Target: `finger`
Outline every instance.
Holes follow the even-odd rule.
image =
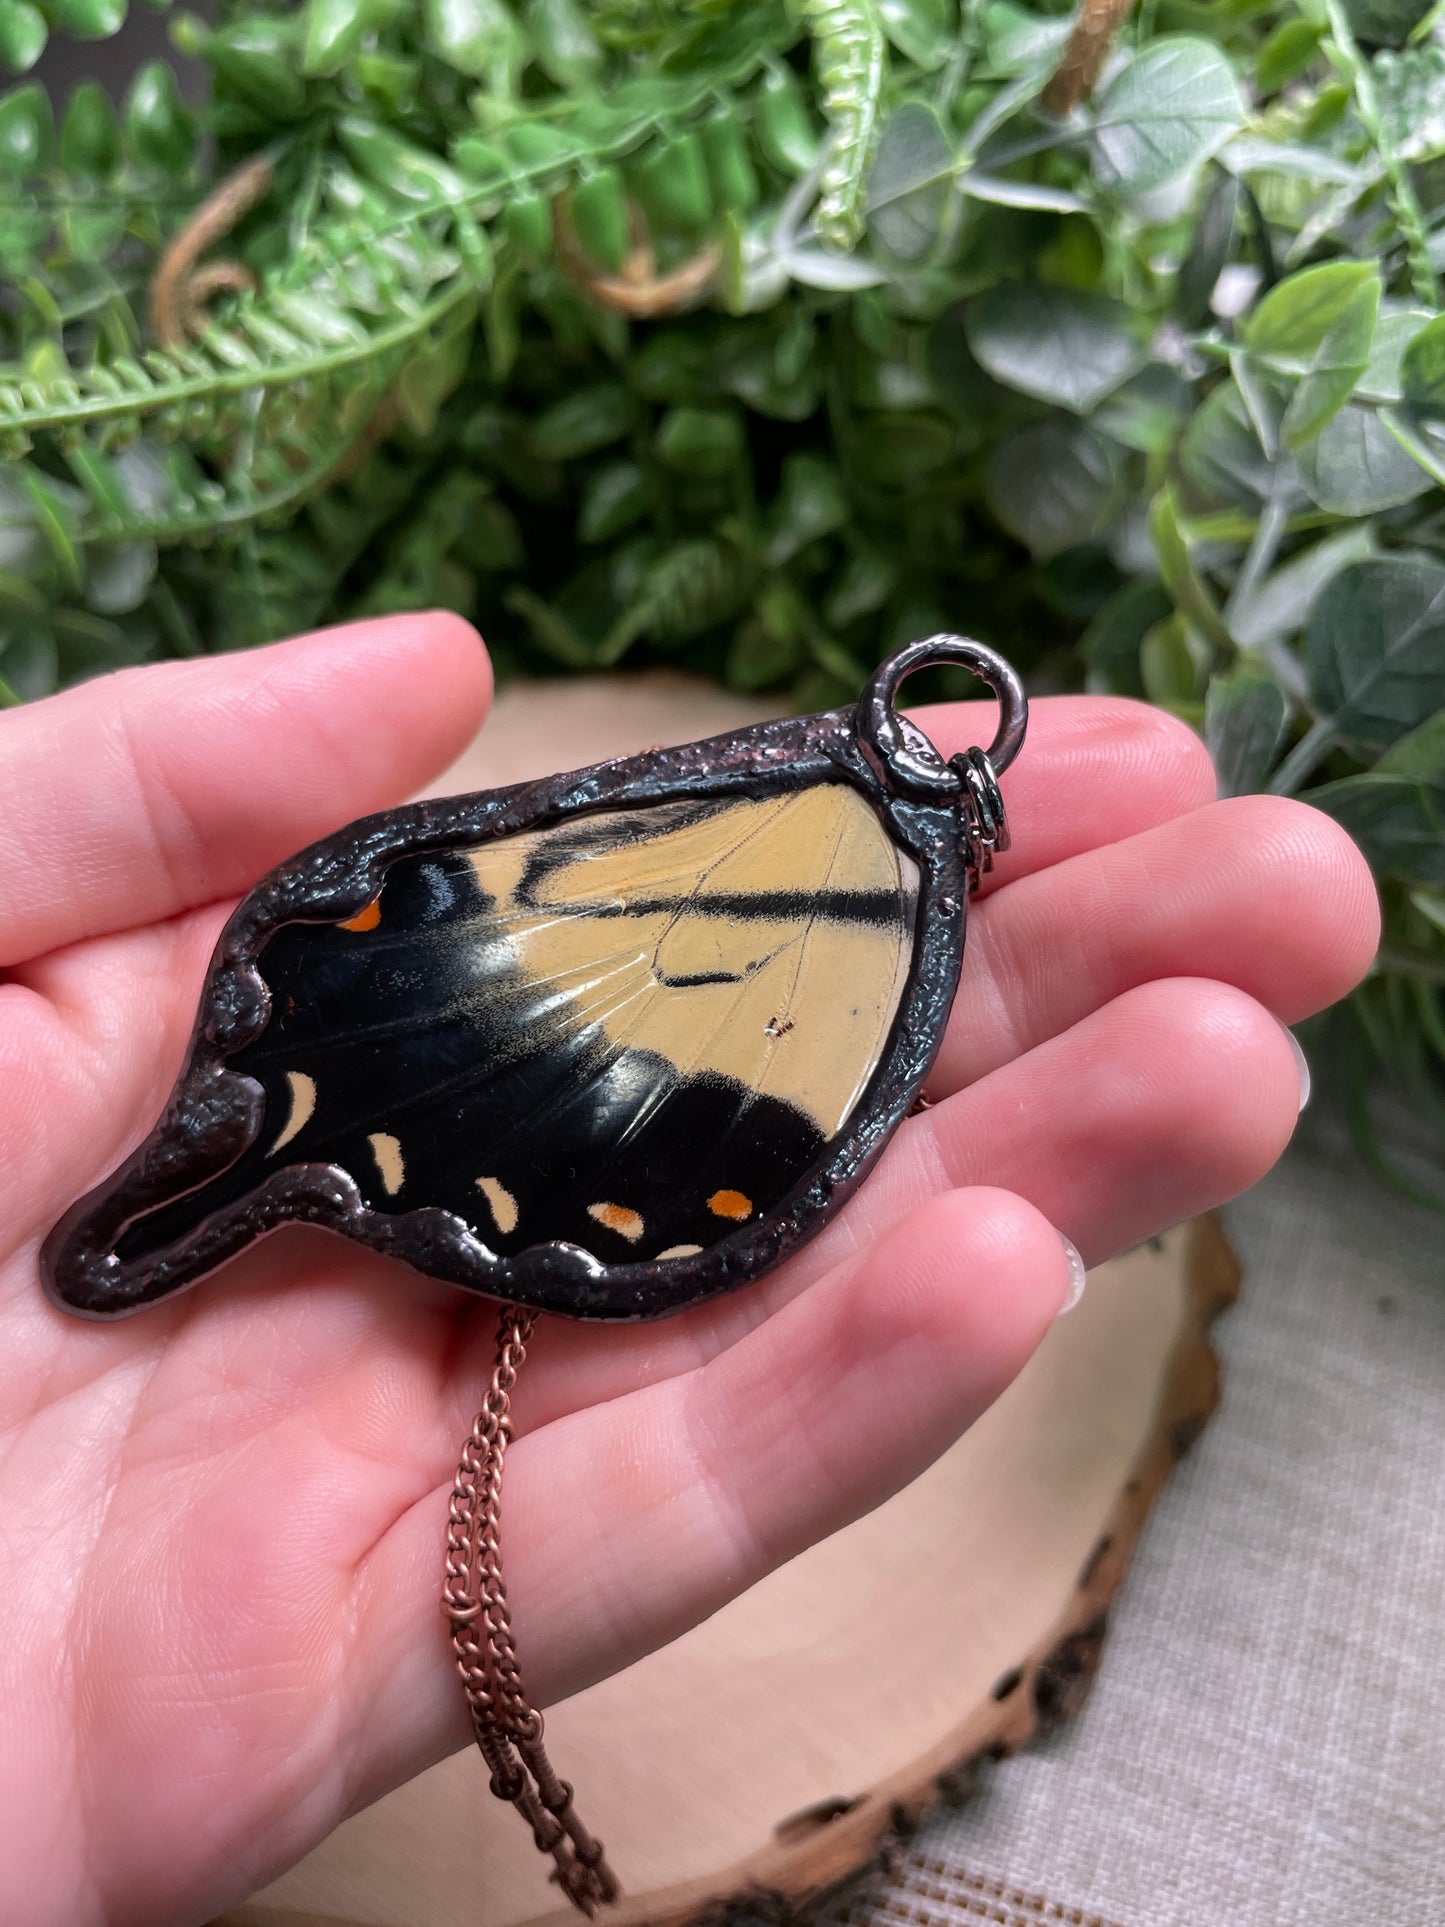
[[[969,1425],[1017,1373],[1062,1303],[1068,1277],[1067,1254],[1047,1221],[1006,1193],[990,1190],[934,1198],[761,1329],[702,1369],[569,1417],[519,1442],[507,1466],[508,1587],[530,1690],[543,1704],[571,1693],[676,1636],[804,1547],[872,1508],[925,1467]],[[447,1494],[439,1485],[387,1535],[356,1575],[358,1703],[369,1709],[349,1734],[361,1804],[463,1737],[462,1704],[444,1638],[417,1639],[435,1612],[438,1542]]]
[[[196,910],[162,925],[121,932],[59,951],[16,969],[13,981],[0,984],[0,1186],[9,1207],[0,1234],[0,1253],[15,1249],[32,1234],[46,1231],[66,1207],[118,1165],[155,1124],[179,1072],[194,1022],[197,993],[229,907],[223,903]]]
[[[1180,978],[1139,987],[970,1088],[905,1122],[878,1168],[833,1224],[786,1265],[754,1286],[651,1326],[602,1330],[557,1321],[540,1332],[518,1399],[519,1423],[537,1427],[580,1405],[620,1396],[635,1385],[687,1372],[735,1344],[809,1288],[831,1267],[857,1258],[893,1224],[940,1190],[995,1183],[1028,1199],[1095,1263],[1244,1190],[1271,1168],[1293,1132],[1301,1097],[1296,1060],[1282,1027],[1260,1004],[1230,986]],[[441,1403],[437,1423],[442,1434],[468,1422],[465,1403],[486,1376],[485,1336],[474,1332],[462,1382]]]
[[[151,938],[112,939],[108,947],[44,958],[23,973],[27,984],[64,1008],[90,1064],[83,1071],[62,1061],[66,1032],[57,1032],[46,1052],[17,1042],[13,1071],[39,1110],[58,1118],[66,1113],[54,1097],[77,1080],[111,1084],[91,1135],[64,1130],[57,1146],[30,1139],[13,1147],[20,1159],[49,1170],[45,1181],[28,1185],[23,1194],[35,1222],[49,1222],[78,1189],[86,1189],[142,1136],[162,1104],[181,1057],[208,951],[191,927],[179,934],[179,950],[157,952]],[[1010,775],[1010,809],[1018,830],[1017,875],[1064,861],[1091,843],[1166,823],[1213,793],[1213,774],[1199,738],[1174,719],[1148,706],[1117,699],[1051,698],[1035,705],[1028,757]],[[983,705],[953,704],[920,713],[943,750],[977,737]],[[174,986],[174,996],[157,998],[156,987]]]
[[[1216,779],[1207,750],[1193,730],[1165,712],[1124,698],[1059,696],[1033,702],[1025,746],[1001,782],[1013,843],[981,886],[982,897],[1012,879],[1042,869],[1096,845],[1113,842],[1193,810],[1215,798]],[[945,758],[988,739],[992,732],[992,705],[954,702],[911,712]]]
[[[351,625],[238,656],[129,670],[0,717],[0,819],[6,823],[6,861],[0,868],[0,969],[89,935],[148,923],[244,889],[272,864],[356,816],[398,801],[451,760],[475,733],[490,695],[490,670],[480,641],[469,625],[446,611]]]
[[[0,1071],[16,1074],[37,1110],[57,1119],[67,1113],[55,1096],[73,1082],[109,1084],[91,1136],[66,1130],[48,1182],[23,1193],[37,1220],[49,1221],[75,1191],[95,1181],[148,1129],[179,1067],[209,949],[189,925],[159,942],[136,933],[100,947],[42,957],[22,973],[27,986],[64,1008],[72,1028],[55,1031],[44,1051],[12,1032],[15,1049]],[[1018,828],[1017,875],[1065,860],[1097,838],[1110,839],[1166,822],[1213,793],[1213,775],[1198,737],[1172,718],[1145,705],[1115,699],[1051,698],[1036,704],[1027,761],[1010,775],[1010,809]],[[919,713],[946,750],[978,736],[981,704],[953,704]],[[92,1061],[84,1070],[63,1061],[67,1035],[74,1037]],[[346,630],[281,649],[324,646],[359,632]],[[34,1164],[44,1147],[33,1138],[13,1148]],[[254,871],[279,851],[257,853]],[[231,887],[252,879],[230,874]]]
[[[1127,990],[1154,979],[1190,975],[1236,985],[1290,1024],[1344,996],[1365,975],[1379,939],[1378,899],[1368,865],[1344,831],[1321,813],[1289,799],[1255,796],[1215,803],[1113,845],[1099,847],[1009,884],[982,906],[968,933],[965,966],[943,1046],[927,1087],[934,1097],[955,1091],[1065,1029]]]

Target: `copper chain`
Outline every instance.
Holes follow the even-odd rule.
[[[488,1391],[459,1459],[449,1510],[445,1588],[442,1600],[478,1746],[488,1766],[492,1793],[514,1804],[532,1829],[536,1846],[557,1862],[553,1877],[578,1910],[591,1917],[600,1904],[613,1902],[621,1891],[601,1847],[573,1811],[573,1788],[556,1775],[543,1745],[543,1718],[527,1699],[516,1652],[501,1565],[499,1522],[504,1457],[512,1435],[510,1399],[535,1324],[535,1315],[516,1306],[504,1306],[499,1320],[495,1363]]]

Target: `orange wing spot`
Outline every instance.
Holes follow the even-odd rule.
[[[645,1228],[644,1221],[640,1214],[625,1207],[610,1202],[594,1203],[588,1207],[588,1215],[600,1224],[632,1242],[639,1240]]]
[[[339,927],[345,930],[362,933],[368,932],[378,927],[381,919],[380,899],[379,896],[354,917],[340,923]]]
[[[752,1201],[738,1190],[720,1189],[708,1199],[709,1209],[717,1216],[739,1221],[746,1219],[752,1214],[754,1207]]]

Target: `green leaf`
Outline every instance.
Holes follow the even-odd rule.
[[[967,342],[976,360],[1001,384],[1084,415],[1141,368],[1148,350],[1140,323],[1130,310],[1097,294],[1008,282],[981,295],[965,309]]]
[[[311,76],[335,74],[356,54],[373,23],[364,0],[306,0],[303,16],[301,71]]]
[[[1212,171],[1214,178],[1199,214],[1188,253],[1181,264],[1175,293],[1182,318],[1193,325],[1203,325],[1209,317],[1211,297],[1232,252],[1242,193],[1239,181],[1217,164]]]
[[[1286,697],[1273,678],[1262,670],[1247,665],[1211,680],[1206,694],[1204,736],[1215,766],[1219,794],[1226,797],[1252,793],[1262,789],[1283,745],[1290,715]]]
[[[1442,707],[1415,728],[1399,739],[1381,756],[1377,765],[1379,770],[1409,777],[1445,790],[1445,707]]]
[[[1211,592],[1196,567],[1171,489],[1163,489],[1150,506],[1148,524],[1158,563],[1160,575],[1177,611],[1212,645],[1223,652],[1233,652],[1233,640]]]
[[[1130,696],[1141,696],[1145,693],[1140,672],[1140,649],[1146,635],[1172,612],[1173,600],[1160,582],[1141,577],[1124,583],[1097,612],[1080,639],[1079,652],[1091,671],[1090,687]]]
[[[1189,384],[1177,370],[1162,363],[1149,363],[1099,404],[1091,416],[1097,428],[1124,446],[1147,455],[1165,456],[1173,450],[1183,425],[1188,421],[1193,407],[1193,395]]]
[[[595,79],[603,61],[602,51],[584,13],[573,0],[527,0],[524,23],[539,62],[550,79],[560,88],[574,90],[584,87]]]
[[[1140,651],[1140,667],[1145,696],[1153,703],[1179,711],[1193,708],[1200,690],[1199,669],[1189,645],[1187,625],[1180,615],[1174,614],[1155,624],[1142,640]]]
[[[1395,46],[1402,44],[1430,12],[1430,0],[1343,0],[1343,10],[1355,35],[1363,42],[1370,45]]]
[[[12,72],[23,73],[33,67],[44,51],[48,36],[47,24],[39,9],[27,0],[0,0],[0,58]]]
[[[1376,770],[1316,787],[1306,793],[1309,802],[1339,821],[1361,847],[1377,874],[1396,876],[1408,883],[1427,886],[1445,886],[1445,785],[1424,782],[1408,775]]]
[[[1245,322],[1240,334],[1252,360],[1266,371],[1296,384],[1282,424],[1286,441],[1296,447],[1318,432],[1347,400],[1367,367],[1383,284],[1373,264],[1337,262],[1308,269],[1275,285]]]
[[[1068,19],[1045,18],[1008,0],[994,0],[984,10],[984,39],[989,69],[993,77],[1031,76],[1041,83],[1054,68],[1071,31]]]
[[[1378,553],[1372,527],[1367,522],[1330,536],[1297,553],[1234,602],[1229,626],[1240,648],[1253,649],[1297,634],[1303,627],[1316,600],[1324,587],[1346,568]]]
[[[850,465],[873,486],[890,489],[909,489],[945,467],[956,455],[958,444],[956,432],[948,423],[932,415],[879,412],[868,417],[856,439]]]
[[[670,409],[659,424],[655,446],[660,459],[678,472],[703,479],[716,479],[726,474],[738,464],[744,453],[742,426],[737,413],[727,409],[681,406]]]
[[[848,518],[848,503],[833,464],[801,451],[786,458],[764,549],[764,560],[771,567],[782,567],[807,545],[841,528]]]
[[[1088,539],[1102,523],[1117,481],[1114,459],[1108,444],[1082,423],[1055,416],[1003,439],[996,447],[986,473],[985,496],[999,524],[1029,548],[1037,559],[1045,559]]]
[[[1313,704],[1335,737],[1367,756],[1386,749],[1445,703],[1445,568],[1428,558],[1397,556],[1361,562],[1341,573],[1324,589],[1311,612],[1306,639],[1306,665]]]
[[[1201,165],[1235,133],[1245,120],[1245,103],[1232,66],[1222,51],[1210,42],[1186,36],[1165,36],[1153,41],[1131,57],[1103,91],[1094,126],[1095,171],[1101,183],[1132,195],[1155,188]]]
[[[1445,49],[1434,43],[1396,53],[1382,53],[1372,62],[1384,141],[1404,159],[1418,161],[1436,157],[1445,151]]]
[[[156,572],[158,559],[155,542],[146,539],[107,545],[92,551],[86,587],[86,606],[101,615],[116,615],[131,612],[142,605]]]
[[[0,686],[8,695],[0,694],[0,707],[10,706],[14,702],[38,700],[55,690],[60,671],[56,642],[48,625],[31,621],[19,622],[10,619],[0,622]]]
[[[624,459],[610,463],[593,474],[585,485],[579,510],[577,530],[579,540],[588,545],[608,541],[641,519],[652,504],[652,489],[644,470],[634,461]]]
[[[941,66],[952,49],[957,28],[957,0],[878,0],[877,10],[884,31],[891,44],[917,67],[926,72]]]
[[[1387,424],[1374,409],[1347,402],[1314,440],[1299,451],[1300,475],[1307,492],[1318,505],[1332,513],[1355,517],[1372,515],[1413,500],[1431,487],[1431,478],[1391,433]]]
[[[78,39],[107,39],[115,34],[125,22],[127,11],[127,0],[48,0],[49,10],[56,24]]]
[[[1400,381],[1405,417],[1417,426],[1432,425],[1445,421],[1445,315],[1437,315],[1412,335],[1403,351],[1400,363]]]
[[[941,235],[956,163],[951,143],[935,111],[922,102],[910,101],[899,107],[884,124],[867,181],[866,222],[871,241],[903,261],[919,260],[930,252]]]
[[[1261,96],[1271,95],[1304,72],[1318,51],[1321,37],[1321,25],[1316,21],[1297,18],[1284,20],[1269,36],[1256,57],[1254,72],[1255,87]]]
[[[624,387],[615,383],[605,383],[577,390],[552,405],[532,424],[531,443],[537,454],[547,461],[567,461],[603,448],[629,434],[634,422],[633,404]]]
[[[1429,310],[1387,301],[1382,303],[1376,325],[1367,366],[1356,387],[1355,399],[1362,402],[1393,403],[1401,401],[1404,395],[1403,358],[1412,341],[1432,318]]]
[[[1230,380],[1219,385],[1206,398],[1180,440],[1180,464],[1192,489],[1206,502],[1228,504],[1255,516],[1273,498],[1289,514],[1308,503],[1292,454],[1281,449],[1273,460],[1265,454],[1237,384]]]
[[[521,63],[524,42],[505,0],[425,0],[422,12],[428,44],[437,57],[458,72],[480,79],[498,75],[504,76]]]

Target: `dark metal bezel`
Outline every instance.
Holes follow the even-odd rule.
[[[287,1221],[315,1223],[463,1288],[551,1312],[593,1319],[638,1319],[670,1314],[749,1281],[780,1262],[823,1227],[855,1188],[913,1103],[939,1049],[962,963],[969,879],[958,796],[900,794],[860,744],[853,709],[771,723],[510,788],[416,804],[360,820],[271,871],[238,906],[221,938],[206,979],[188,1061],[159,1125],[114,1176],[75,1205],[52,1231],[42,1251],[41,1272],[51,1300],[72,1314],[101,1319],[125,1315],[189,1285]],[[128,1263],[113,1248],[132,1219],[214,1176],[247,1148],[262,1125],[261,1091],[253,1079],[227,1070],[226,1059],[260,1034],[269,1016],[269,996],[257,960],[267,937],[285,922],[347,919],[371,902],[395,859],[533,830],[582,812],[653,805],[675,799],[767,795],[822,781],[846,781],[868,797],[896,842],[919,866],[919,893],[914,948],[898,1012],[884,1052],[849,1123],[770,1216],[729,1234],[693,1258],[606,1265],[574,1245],[552,1242],[501,1258],[453,1214],[433,1207],[395,1214],[372,1211],[345,1170],[326,1164],[286,1165],[245,1198],[209,1218],[193,1237]],[[911,748],[936,758],[925,738],[905,721]]]

